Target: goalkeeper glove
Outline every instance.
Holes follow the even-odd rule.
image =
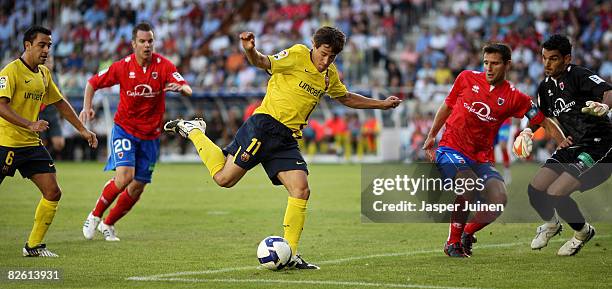
[[[533,138],[533,134],[530,128],[525,128],[516,138],[513,145],[513,152],[518,158],[524,159],[528,157],[531,153],[533,145],[532,138]]]
[[[586,106],[581,109],[581,112],[587,114],[597,116],[602,116],[607,114],[610,110],[609,106],[606,104],[593,101],[586,101]]]

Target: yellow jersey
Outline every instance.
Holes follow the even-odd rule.
[[[26,119],[33,122],[37,120],[40,110],[42,104],[49,105],[61,100],[63,98],[59,90],[53,81],[48,68],[43,65],[38,65],[38,72],[35,72],[27,66],[23,60],[19,58],[10,63],[0,71],[0,99],[2,96],[10,99],[9,105],[17,114]],[[38,133],[32,131],[13,124],[0,117],[0,146],[17,147],[35,146],[41,143]]]
[[[268,114],[292,130],[296,138],[301,137],[301,130],[307,123],[309,117],[323,95],[328,95],[332,98],[345,96],[348,91],[345,86],[340,80],[336,66],[332,63],[326,71],[319,72],[311,60],[309,48],[301,44],[297,44],[288,49],[282,51],[277,54],[268,56],[271,63],[271,69],[267,72],[271,74],[266,93],[261,105],[253,113]]]

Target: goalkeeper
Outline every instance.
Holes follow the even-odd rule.
[[[603,183],[610,177],[612,169],[612,124],[608,115],[609,107],[612,103],[612,86],[585,67],[571,64],[571,45],[567,36],[553,35],[543,44],[542,57],[546,77],[540,84],[537,92],[540,110],[548,117],[555,117],[567,139],[561,144],[557,150],[536,173],[528,188],[529,199],[532,206],[546,223],[537,228],[537,233],[531,244],[531,249],[540,249],[546,246],[549,240],[560,232],[562,227],[554,212],[569,224],[574,231],[574,236],[559,249],[557,254],[561,256],[575,255],[595,234],[594,228],[587,223],[577,204],[570,196],[575,190],[586,191]],[[529,131],[523,131],[516,142],[520,142],[529,139]]]

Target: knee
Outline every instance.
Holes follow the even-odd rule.
[[[117,173],[117,175],[115,177],[115,184],[118,189],[122,190],[126,188],[133,180],[134,179],[134,175],[131,173],[128,172],[124,173]]]
[[[43,191],[43,196],[46,200],[51,201],[59,201],[61,198],[61,190],[58,185],[54,185],[53,187],[48,188]]]
[[[291,189],[289,192],[291,196],[291,197],[299,199],[308,200],[309,198],[310,193],[310,189],[306,186],[307,187],[299,187]]]
[[[544,197],[545,197],[546,193],[545,191],[537,189],[536,187],[531,184],[528,187],[528,195],[531,202],[538,200]]]
[[[224,176],[220,174],[216,174],[213,178],[214,180],[220,187],[229,188],[233,187],[237,182],[238,181],[230,177]]]
[[[507,203],[507,195],[505,194],[496,194],[491,198],[490,203],[497,204],[501,204],[505,206]]]
[[[553,197],[562,197],[568,195],[565,188],[559,187],[561,186],[555,186],[554,184],[550,186],[549,187],[546,191],[546,194]]]
[[[142,187],[137,186],[137,187],[130,188],[128,189],[128,193],[132,199],[138,200],[143,192],[144,190],[144,188]]]

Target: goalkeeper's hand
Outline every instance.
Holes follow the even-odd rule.
[[[533,133],[530,128],[525,128],[516,138],[513,144],[513,153],[518,157],[522,159],[526,158],[530,155],[532,151],[533,143],[532,139],[533,137]]]
[[[606,104],[593,101],[586,101],[586,106],[581,109],[582,114],[583,113],[588,114],[596,116],[602,116],[607,114],[610,110],[609,106]]]

